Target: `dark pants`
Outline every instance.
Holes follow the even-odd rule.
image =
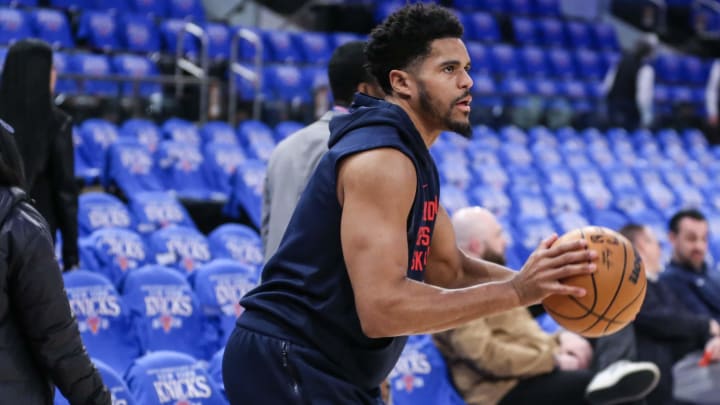
[[[499,403],[499,405],[549,404],[568,405],[583,404],[587,403],[584,397],[586,388],[595,374],[589,370],[578,370],[570,371],[554,370],[553,372],[521,380]]]
[[[225,390],[232,405],[289,405],[293,404],[310,405],[351,404],[382,405],[379,388],[369,392],[323,370],[318,365],[327,363],[322,353],[279,339],[236,326],[227,344],[223,360],[223,375]]]

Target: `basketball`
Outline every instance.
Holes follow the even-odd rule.
[[[596,270],[591,274],[570,277],[561,281],[565,284],[581,287],[587,291],[584,297],[577,297],[566,295],[552,295],[543,300],[542,304],[549,315],[563,328],[586,337],[598,337],[614,333],[633,321],[644,300],[646,289],[646,278],[642,261],[629,240],[620,234],[610,229],[596,226],[589,226],[567,232],[554,243],[560,243],[582,239],[587,240],[587,248],[597,251]]]

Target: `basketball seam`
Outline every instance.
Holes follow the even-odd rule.
[[[605,331],[607,331],[607,329],[610,325],[610,322],[615,322],[615,318],[616,319],[625,311],[636,301],[637,301],[640,296],[646,291],[647,281],[643,287],[629,303],[618,312],[612,319],[608,321],[608,325],[606,326]]]

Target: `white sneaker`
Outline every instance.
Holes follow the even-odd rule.
[[[593,404],[611,405],[641,399],[653,390],[659,381],[660,371],[654,363],[648,362],[633,362],[625,360],[620,360],[612,364],[595,375],[586,389],[586,399]]]

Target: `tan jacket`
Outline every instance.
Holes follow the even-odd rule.
[[[525,378],[550,372],[554,367],[554,352],[557,347],[556,338],[542,330],[526,308],[517,308],[506,312],[478,319],[462,327],[434,335],[434,341],[446,360],[456,387],[468,405],[479,405],[496,404],[516,385],[519,379]]]

